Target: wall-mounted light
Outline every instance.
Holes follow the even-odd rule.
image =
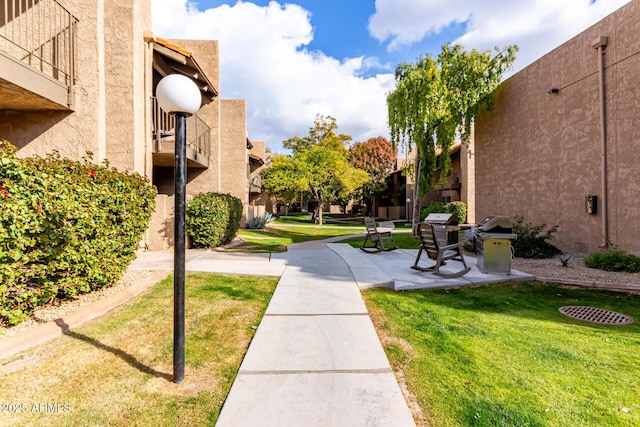
[[[561,89],[553,87],[555,88],[552,88],[548,90],[548,94],[555,94],[559,93],[560,90]]]

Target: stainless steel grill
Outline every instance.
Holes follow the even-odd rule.
[[[433,224],[435,232],[436,238],[441,245],[444,246],[458,243],[458,236],[459,230],[458,223],[458,219],[455,214],[437,213],[432,213],[427,216],[424,221],[426,223]]]
[[[489,216],[479,223],[475,233],[476,243],[477,265],[481,272],[488,273],[511,273],[511,263],[512,257],[511,240],[515,240],[517,236],[512,231],[512,224],[511,219],[507,216]]]

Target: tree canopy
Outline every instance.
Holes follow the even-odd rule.
[[[391,142],[382,136],[379,136],[363,142],[359,142],[351,146],[349,150],[350,159],[353,165],[365,171],[369,174],[370,178],[369,182],[365,183],[362,188],[362,193],[370,213],[373,204],[371,202],[374,197],[386,189],[386,178],[394,169],[397,150],[392,146]]]
[[[318,115],[307,137],[293,137],[283,142],[283,146],[293,151],[291,156],[277,156],[271,167],[262,172],[262,184],[268,193],[284,200],[300,191],[308,191],[314,203],[314,218],[322,225],[322,211],[325,205],[349,195],[368,181],[369,177],[366,172],[353,166],[348,159],[347,145],[352,138],[348,135],[336,133],[337,127],[336,120],[330,116],[325,117]]]
[[[387,95],[388,114],[391,141],[394,145],[417,150],[415,173],[416,191],[414,197],[416,201],[435,186],[435,172],[439,167],[442,178],[447,175],[452,164],[449,155],[440,156],[437,165],[437,152],[448,153],[458,134],[463,143],[468,143],[471,133],[471,126],[477,114],[491,108],[492,93],[499,84],[505,71],[511,68],[518,48],[514,45],[492,51],[464,50],[462,45],[445,44],[436,60],[428,54],[417,60],[415,64],[402,63],[395,70],[396,88]],[[420,208],[416,202],[414,210]],[[414,212],[414,219],[419,216]]]

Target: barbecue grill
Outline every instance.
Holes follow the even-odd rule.
[[[458,233],[459,231],[457,215],[444,213],[431,213],[425,218],[424,223],[432,224],[434,227],[436,238],[441,245],[444,246],[458,243]]]
[[[515,240],[517,236],[512,231],[512,224],[511,219],[507,216],[489,216],[479,223],[475,231],[477,263],[479,270],[485,273],[511,273],[511,263],[512,257],[511,240]]]

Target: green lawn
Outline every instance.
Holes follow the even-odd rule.
[[[364,225],[360,226],[351,227],[327,225],[320,226],[310,225],[297,225],[273,224],[264,230],[240,230],[236,236],[242,239],[245,243],[231,250],[250,252],[282,252],[286,251],[286,246],[293,243],[298,243],[307,241],[325,239],[330,237],[362,233],[365,231]]]
[[[420,245],[420,240],[411,234],[410,230],[406,230],[402,232],[396,232],[392,233],[394,241],[399,248],[408,249],[418,249]],[[360,248],[365,240],[365,237],[353,237],[345,240],[341,240],[340,243],[347,243],[356,248]]]
[[[422,424],[440,427],[466,426],[640,426],[640,326],[637,322],[627,326],[602,325],[571,319],[558,312],[558,308],[567,305],[586,305],[620,312],[640,321],[640,296],[601,291],[565,288],[528,283],[443,290],[400,292],[373,289],[363,293],[394,369],[403,371],[410,390],[416,397],[424,413]]]
[[[0,403],[22,405],[0,412],[0,426],[213,426],[250,342],[275,288],[278,278],[237,277],[208,274],[189,274],[186,278],[186,334],[185,381],[179,385],[172,383],[173,361],[173,279],[169,277],[155,285],[149,292],[119,308],[111,315],[95,320],[54,340],[26,351],[0,364]],[[46,404],[41,412],[34,405]]]

